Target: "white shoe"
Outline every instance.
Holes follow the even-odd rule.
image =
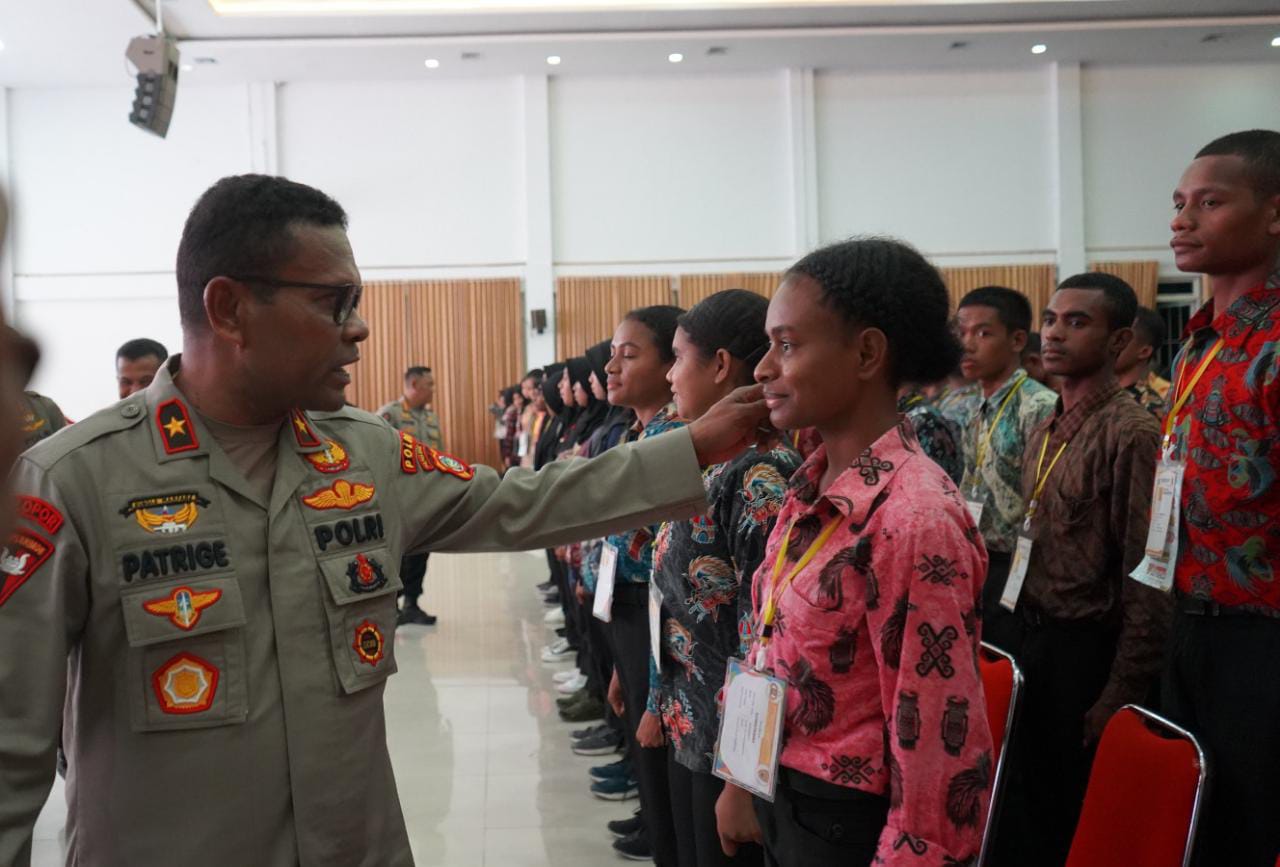
[[[579,676],[571,680],[561,684],[556,688],[559,693],[566,695],[571,695],[586,686],[587,682],[586,676],[579,674]]]
[[[552,648],[548,647],[543,649],[541,656],[542,661],[546,663],[553,663],[574,662],[574,652],[567,649],[562,652],[553,652]]]
[[[575,668],[558,672],[553,675],[553,681],[557,684],[561,684],[572,680],[580,675],[580,672]]]
[[[566,638],[562,637],[548,645],[548,649],[554,654],[561,655],[568,651],[570,644]]]
[[[544,622],[548,627],[557,627],[565,624],[565,616],[563,611],[560,607],[556,607],[547,612],[544,618]]]

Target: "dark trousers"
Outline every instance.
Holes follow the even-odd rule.
[[[988,551],[989,563],[987,576],[983,586],[983,619],[982,636],[983,640],[1009,652],[1013,652],[1012,645],[1018,641],[1022,631],[1022,622],[1020,617],[999,604],[1006,584],[1011,565],[1012,555],[1004,552]]]
[[[1274,671],[1280,656],[1280,620],[1256,616],[1206,616],[1178,612],[1175,616],[1168,661],[1162,683],[1163,713],[1197,735],[1206,751],[1210,770],[1208,800],[1200,824],[1196,863],[1204,867],[1273,867],[1280,853],[1280,681]]]
[[[407,555],[402,558],[400,570],[403,589],[401,594],[404,598],[406,608],[415,607],[423,592],[423,586],[428,563],[428,553]]]
[[[648,838],[657,867],[678,867],[678,859],[667,772],[667,751],[665,747],[641,748],[635,741],[635,734],[646,708],[649,686],[649,668],[650,644],[648,618],[648,585],[620,584],[615,587],[610,628],[614,659],[625,701],[624,725],[634,773],[639,783],[640,798]]]
[[[992,867],[1061,867],[1065,862],[1082,806],[1093,752],[1084,748],[1083,718],[1100,696],[1109,678],[1115,654],[1117,629],[1091,622],[1039,620],[1020,607],[1023,631],[1007,649],[1015,656],[1025,675],[1025,696],[1016,736],[1008,757],[1010,774],[1004,795]]]
[[[565,615],[565,637],[571,647],[577,650],[581,648],[584,640],[583,633],[587,626],[583,620],[581,607],[576,598],[576,587],[581,581],[581,575],[575,567],[566,564],[564,571],[565,577],[565,590],[562,596],[561,605]]]
[[[671,805],[680,867],[758,867],[763,864],[763,850],[754,844],[742,845],[734,857],[726,856],[721,848],[715,812],[716,803],[725,785],[724,781],[710,773],[693,772],[676,761],[674,750],[668,747],[668,770]]]
[[[784,768],[780,774],[773,804],[759,798],[754,799],[764,841],[764,863],[769,867],[868,867],[876,853],[879,839],[886,825],[889,804],[887,798],[852,789],[845,788]]]
[[[588,690],[602,698],[606,695],[614,667],[613,655],[607,633],[608,625],[594,617],[592,613],[594,597],[589,595],[584,606],[586,626],[584,646],[579,655],[579,668],[588,678]],[[606,721],[613,728],[621,730],[622,726],[620,720],[611,708],[607,706]]]

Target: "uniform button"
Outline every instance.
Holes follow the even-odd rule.
[[[122,416],[127,419],[133,419],[138,417],[142,412],[142,408],[136,403],[124,405],[121,410]]]
[[[834,823],[831,827],[829,833],[832,840],[837,842],[842,840],[844,836],[844,829],[842,823]]]

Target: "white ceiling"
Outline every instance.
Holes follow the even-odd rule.
[[[1059,61],[1093,63],[1280,62],[1280,50],[1269,43],[1280,34],[1280,13],[1274,0],[1071,0],[1064,2],[949,3],[929,6],[869,0],[846,6],[783,6],[767,8],[439,14],[218,17],[205,0],[165,0],[165,29],[181,41],[185,83],[266,80],[382,79],[517,74],[549,70],[544,58],[553,53],[564,58],[555,75],[763,70],[793,67],[866,69],[1033,66]],[[129,37],[151,31],[152,20],[131,0],[0,0],[0,86],[126,84],[131,76],[122,57]],[[1030,46],[1040,41],[1049,47],[1043,55],[1031,55]],[[686,56],[677,67],[666,60],[672,51]],[[434,71],[423,66],[427,57],[441,61]]]

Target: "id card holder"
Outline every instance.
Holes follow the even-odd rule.
[[[593,605],[593,614],[596,619],[609,623],[612,619],[612,605],[616,573],[618,549],[607,541],[602,547],[598,570],[596,588]]]
[[[1172,590],[1178,551],[1181,495],[1186,466],[1182,461],[1173,460],[1166,455],[1157,466],[1152,497],[1151,514],[1144,559],[1130,575],[1140,583],[1165,592]]]
[[[1010,611],[1014,611],[1022,590],[1028,568],[1033,542],[1029,536],[1020,534],[1017,543],[1007,579],[1000,601],[1000,605]]]
[[[723,705],[712,770],[715,775],[771,802],[774,800],[784,725],[787,687],[786,681],[751,667],[743,659],[729,658],[723,695]]]
[[[649,586],[648,606],[650,646],[652,658],[656,667],[661,671],[662,597],[662,590],[651,580]]]
[[[984,512],[985,506],[984,502],[973,500],[966,500],[966,506],[971,516],[975,526],[980,526],[981,520]]]

